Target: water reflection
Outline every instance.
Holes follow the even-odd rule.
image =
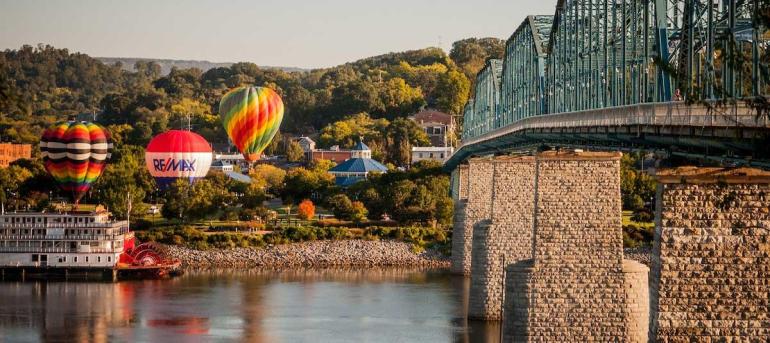
[[[403,269],[378,269],[356,270],[326,269],[277,271],[254,270],[246,271],[195,271],[171,280],[135,281],[117,283],[29,282],[0,282],[0,341],[87,342],[193,342],[204,341],[295,342],[499,342],[499,326],[466,321],[464,312],[467,307],[468,279],[449,276],[443,271]]]

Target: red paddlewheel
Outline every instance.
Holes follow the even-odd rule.
[[[133,248],[129,249],[122,255],[120,259],[133,266],[152,266],[170,264],[176,262],[166,257],[167,255],[165,249],[158,245],[152,242],[143,243]]]

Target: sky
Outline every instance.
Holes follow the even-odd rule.
[[[508,38],[528,14],[553,14],[556,0],[257,0],[0,0],[0,49],[17,49],[23,45],[48,44],[97,57],[136,57],[166,59],[207,60],[213,62],[252,62],[259,65],[309,68],[328,67],[384,53],[439,46],[448,52],[453,41],[471,37],[487,37]]]

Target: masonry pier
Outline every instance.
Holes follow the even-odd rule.
[[[653,249],[651,278],[652,316],[649,329],[651,341],[666,342],[700,341],[711,342],[770,342],[770,224],[770,172],[753,169],[679,168],[658,173],[658,186],[655,235]]]
[[[492,202],[490,219],[481,221],[473,228],[472,243],[471,283],[468,313],[469,319],[490,320],[501,320],[504,288],[504,265],[531,258],[535,187],[535,158],[531,156],[522,157],[498,157],[493,161]]]
[[[684,167],[657,172],[658,185],[651,269],[641,263],[623,258],[620,182],[620,153],[569,151],[548,151],[533,156],[476,158],[455,172],[454,197],[460,205],[459,223],[454,227],[453,270],[470,276],[467,318],[502,322],[502,342],[733,342],[770,342],[770,172],[746,168],[729,169]]]
[[[565,153],[547,152],[538,155],[536,168],[534,250],[532,259],[519,262],[508,267],[508,286],[503,326],[504,342],[592,342],[596,341],[647,342],[647,334],[640,323],[647,321],[647,306],[638,306],[645,301],[647,268],[635,262],[623,260],[620,191],[620,153]]]
[[[453,229],[451,271],[453,274],[464,275],[465,247],[464,239],[465,235],[465,225],[469,182],[469,167],[466,163],[458,167],[454,173],[454,181],[455,183],[452,195],[454,199],[454,206]]]
[[[492,158],[476,158],[470,160],[468,164],[468,197],[464,212],[465,214],[461,225],[456,226],[453,235],[453,243],[452,270],[457,274],[466,275],[470,275],[471,269],[471,255],[472,247],[473,227],[483,220],[488,219],[491,212],[492,192],[491,188],[494,167]]]

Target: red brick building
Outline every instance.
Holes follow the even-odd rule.
[[[351,150],[341,150],[336,146],[328,150],[320,149],[316,149],[311,152],[312,161],[323,160],[330,160],[338,164],[339,164],[351,158],[352,154]]]
[[[13,161],[20,159],[31,159],[31,144],[0,143],[0,167],[4,168],[9,166]]]

